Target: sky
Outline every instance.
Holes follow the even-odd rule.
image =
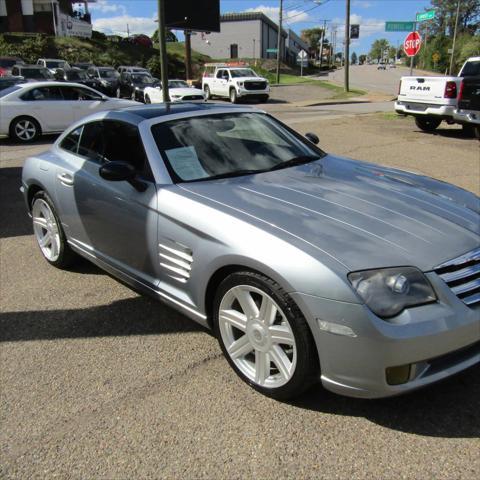
[[[351,42],[351,50],[359,54],[368,54],[372,42],[379,38],[387,38],[392,45],[401,45],[406,34],[385,32],[385,21],[412,21],[415,17],[416,12],[423,11],[430,6],[430,0],[351,0],[351,23],[360,25],[360,39]],[[151,35],[156,28],[155,18],[157,17],[157,0],[97,0],[96,3],[89,4],[94,29],[105,33],[126,36],[128,23],[130,34],[141,33]],[[336,28],[338,46],[344,37],[345,13],[345,0],[284,0],[283,4],[285,28],[290,28],[298,34],[304,29],[320,26],[327,20],[327,38],[330,39],[330,32]],[[221,13],[252,11],[261,11],[278,23],[278,12],[279,0],[220,0]],[[179,39],[184,37],[178,32]]]

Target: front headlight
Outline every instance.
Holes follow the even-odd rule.
[[[397,267],[374,270],[370,270],[350,273],[348,277],[353,287],[371,310],[380,317],[387,318],[397,315],[402,312],[405,308],[424,304],[436,301],[437,297],[425,275],[419,269],[412,267]]]
[[[244,82],[237,82],[237,84],[239,87],[243,87],[244,86]]]

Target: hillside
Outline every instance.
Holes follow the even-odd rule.
[[[0,34],[0,56],[18,56],[28,63],[36,63],[38,58],[62,58],[71,63],[82,62],[91,62],[98,65],[110,65],[114,67],[121,65],[136,65],[150,68],[155,76],[159,76],[159,54],[157,49],[129,43],[125,41],[111,41],[102,34],[94,31],[94,37],[90,39],[83,39],[71,37],[58,37],[42,35],[22,34]],[[169,71],[169,77],[184,77],[185,73],[184,60],[184,45],[181,41],[167,44]],[[210,60],[208,56],[192,51],[192,65],[195,75],[199,72],[202,65]]]

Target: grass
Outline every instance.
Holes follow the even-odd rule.
[[[384,112],[380,114],[383,119],[388,120],[402,120],[407,118],[408,117],[404,115],[400,115],[394,112]]]

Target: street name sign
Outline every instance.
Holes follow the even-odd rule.
[[[269,53],[277,53],[278,49],[276,48],[269,48],[271,49],[266,49],[266,52]]]
[[[404,31],[409,32],[413,30],[414,30],[414,22],[410,21],[411,22],[397,21],[387,21],[385,24],[385,31],[388,32],[400,32]]]
[[[419,33],[414,31],[408,34],[404,41],[403,47],[405,52],[408,57],[412,57],[416,55],[420,50],[422,42],[422,39]]]
[[[435,17],[435,10],[430,10],[425,12],[419,13],[417,13],[416,18],[416,22],[421,22],[434,19]]]

